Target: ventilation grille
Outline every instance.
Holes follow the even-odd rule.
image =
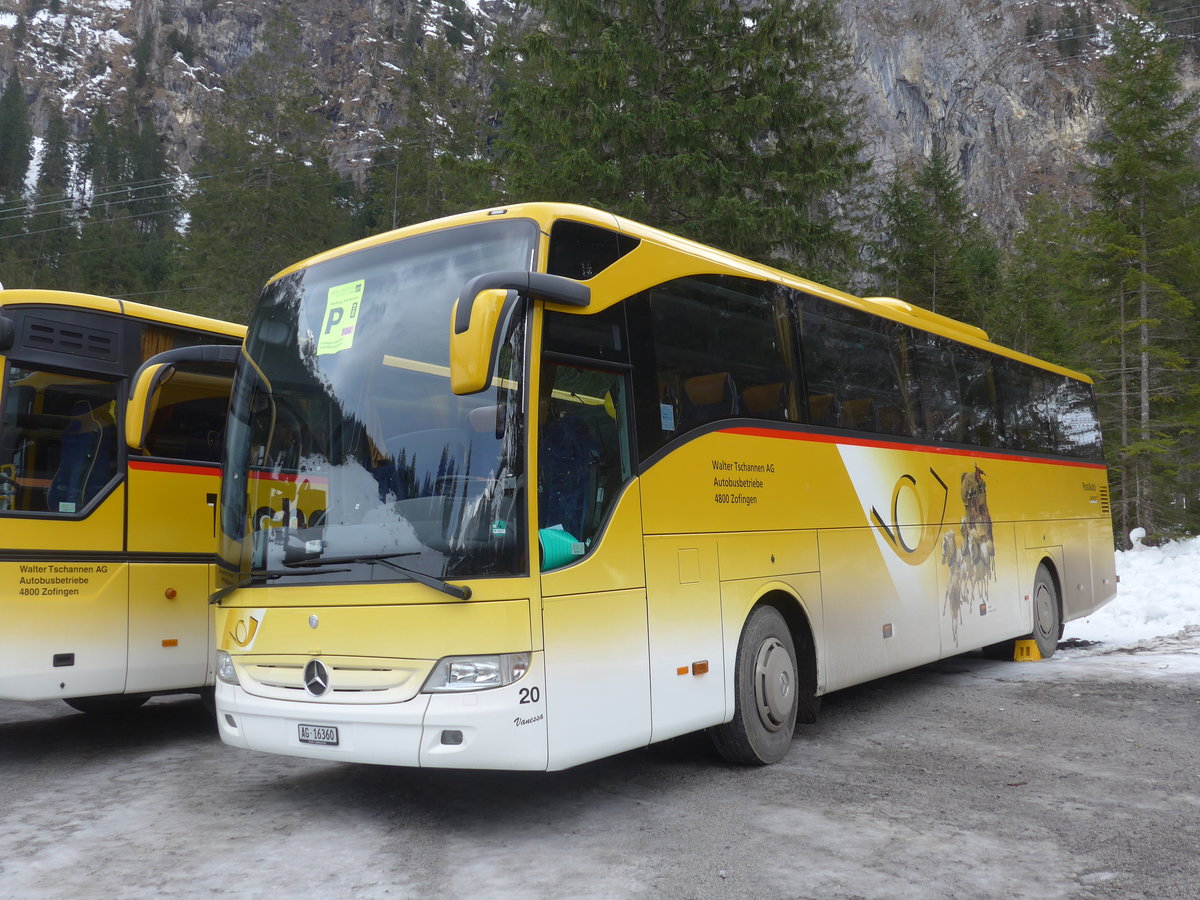
[[[323,657],[330,674],[329,692],[320,698],[314,698],[304,687],[304,663],[280,660],[242,660],[237,668],[242,686],[250,694],[278,699],[320,702],[367,703],[404,702],[415,696],[433,663],[424,661],[339,660]]]
[[[1105,516],[1111,516],[1109,488],[1107,486],[1100,488],[1100,501],[1101,513]]]
[[[22,344],[27,348],[116,363],[119,359],[119,341],[117,332],[86,326],[82,326],[29,316],[26,320]]]

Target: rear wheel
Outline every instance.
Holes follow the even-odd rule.
[[[1037,571],[1031,596],[1034,629],[1031,633],[1020,638],[1010,639],[986,646],[982,650],[983,655],[988,659],[1014,661],[1017,641],[1035,640],[1042,658],[1048,658],[1055,653],[1062,631],[1061,611],[1059,604],[1057,587],[1047,567],[1042,563]]]
[[[65,698],[64,703],[79,711],[91,715],[116,715],[131,712],[139,708],[149,699],[149,695],[141,694],[126,695],[118,694],[72,698]]]
[[[710,729],[710,735],[717,750],[727,761],[749,765],[762,765],[776,762],[784,756],[791,744],[797,715],[798,693],[797,664],[793,640],[786,622],[774,607],[763,606],[756,609],[747,620],[740,639],[735,669],[735,711],[732,721]]]
[[[1045,565],[1039,565],[1035,578],[1032,597],[1033,631],[1027,638],[1036,641],[1041,658],[1050,658],[1056,650],[1062,631],[1062,619],[1057,588],[1053,579]]]

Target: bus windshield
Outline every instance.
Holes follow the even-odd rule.
[[[323,261],[280,278],[266,287],[250,327],[232,398],[222,505],[223,552],[226,561],[257,582],[292,577],[336,581],[414,580],[520,574],[526,571],[523,464],[525,312],[519,303],[504,324],[491,386],[481,393],[460,397],[451,393],[448,355],[450,311],[466,281],[487,271],[531,268],[537,233],[529,220],[509,220],[462,227],[394,241]]]

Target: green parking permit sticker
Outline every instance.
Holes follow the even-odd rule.
[[[354,281],[329,288],[326,310],[317,347],[317,355],[333,354],[352,347],[356,323],[361,306],[361,301],[365,280]]]

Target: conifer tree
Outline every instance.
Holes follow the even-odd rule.
[[[15,68],[10,73],[3,91],[0,95],[0,200],[8,205],[22,196],[26,174],[31,157],[31,140],[32,134],[28,118],[28,108],[19,76]]]
[[[877,260],[875,271],[881,291],[943,314],[989,328],[996,316],[996,300],[1000,286],[998,249],[967,203],[959,174],[953,170],[948,155],[938,143],[929,158],[914,171],[898,171],[887,181],[879,203],[883,232],[874,249]]]
[[[75,287],[106,295],[159,300],[168,274],[175,229],[180,215],[180,200],[173,182],[174,174],[151,123],[127,111],[120,122],[111,122],[106,111],[100,109],[92,119],[81,155],[82,177],[88,185],[87,198],[90,203],[79,218],[80,237],[70,267]]]
[[[1099,385],[1100,396],[1121,440],[1112,462],[1116,513],[1123,533],[1138,524],[1152,533],[1170,533],[1191,527],[1200,496],[1196,492],[1196,398],[1189,390],[1195,383],[1194,347],[1186,345],[1195,313],[1191,298],[1200,284],[1196,234],[1200,233],[1200,172],[1192,152],[1200,129],[1200,97],[1183,89],[1178,67],[1179,46],[1143,15],[1121,19],[1113,30],[1113,51],[1097,89],[1097,102],[1105,118],[1105,133],[1090,145],[1100,161],[1088,168],[1098,208],[1090,226],[1100,253],[1099,266],[1108,279],[1108,341],[1117,377]]]
[[[72,147],[67,122],[56,108],[49,113],[38,180],[30,220],[29,234],[33,270],[30,282],[37,287],[52,288],[74,288],[71,264],[78,237],[71,185],[72,179]]]
[[[1090,318],[1096,291],[1096,280],[1081,211],[1045,192],[1033,196],[1025,211],[1026,225],[1016,236],[1006,257],[999,305],[1001,314],[993,318],[991,337],[997,342],[1023,352],[1097,375],[1092,335],[1081,326]]]
[[[171,303],[182,308],[224,318],[245,319],[264,281],[278,270],[309,255],[344,241],[351,234],[346,181],[335,174],[322,157],[323,120],[311,110],[315,95],[297,22],[280,10],[266,27],[264,50],[251,56],[226,83],[225,101],[206,126],[206,146],[198,159],[195,194],[185,204],[191,218]]]
[[[494,203],[491,182],[492,163],[486,158],[485,108],[468,70],[469,57],[461,51],[465,41],[481,39],[476,23],[465,9],[459,9],[447,21],[435,20],[426,9],[418,27],[408,28],[413,37],[404,60],[405,74],[401,88],[406,124],[386,134],[387,147],[374,155],[366,186],[362,218],[365,231],[373,233]]]
[[[848,87],[848,54],[831,0],[793,0],[756,4],[729,3],[724,0],[538,0],[533,5],[545,18],[514,45],[498,37],[502,80],[497,103],[503,187],[511,199],[547,199],[589,203],[746,255],[825,277],[844,266],[857,247],[839,201],[845,200],[867,170],[856,134],[858,106]]]
[[[31,157],[31,131],[28,119],[28,109],[19,77],[15,68],[11,71],[0,97],[0,262],[3,268],[2,281],[9,286],[28,283],[29,273],[27,241],[24,234],[26,213],[24,191],[25,179]]]

